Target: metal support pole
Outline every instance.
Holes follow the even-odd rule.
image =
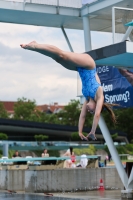
[[[61,29],[65,38],[71,52],[74,52],[70,42],[65,31],[63,26],[62,25]]]
[[[113,7],[112,10],[112,33],[113,45],[115,42],[115,7]]]
[[[89,18],[85,16],[84,18],[83,16],[83,21],[84,35],[85,45],[85,49],[86,51],[90,51],[92,49],[91,42],[91,35],[90,26],[90,22]]]
[[[128,38],[130,34],[133,29],[133,26],[129,26],[122,40],[123,41],[124,41]]]
[[[59,14],[59,0],[57,0],[57,14]]]
[[[123,184],[125,187],[126,188],[127,188],[128,182],[128,178],[123,166],[121,162],[118,154],[114,145],[108,129],[104,120],[102,116],[100,116],[99,125],[99,126],[104,137],[109,149],[116,166],[117,169]],[[84,33],[85,45],[85,49],[86,51],[90,51],[91,49],[91,37],[89,25],[89,18],[87,17],[83,18]]]
[[[9,157],[8,156],[8,143],[4,144],[3,145],[3,156]]]
[[[113,141],[111,137],[108,129],[104,120],[102,116],[101,115],[99,122],[99,126],[101,130],[103,135],[108,147],[116,167],[122,182],[126,189],[127,189],[128,183],[128,177],[121,162],[120,158],[116,149],[113,143]]]
[[[25,6],[26,0],[23,0],[23,12],[25,10]]]

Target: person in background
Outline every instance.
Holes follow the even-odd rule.
[[[44,148],[43,154],[42,152],[41,157],[49,157],[49,155],[46,148],[45,150]]]
[[[74,148],[70,147],[63,156],[66,157],[66,156],[71,157],[69,159],[65,160],[64,167],[65,168],[73,168],[74,166],[75,159],[73,158],[75,157],[74,154],[73,149]],[[74,161],[74,162],[73,163],[73,161]]]
[[[18,150],[16,150],[12,157],[13,158],[18,157],[22,157],[20,153],[19,154]]]
[[[20,153],[19,154],[18,150],[16,150],[12,157],[13,158],[22,157]],[[17,162],[12,162],[16,165],[26,164],[27,163],[23,161],[19,161]]]
[[[88,160],[86,155],[84,154],[82,155],[81,156],[80,163],[79,163],[75,166],[78,167],[86,168],[87,164],[88,164]]]
[[[42,152],[41,157],[49,157],[49,155],[46,148],[45,150],[44,148],[43,154]],[[43,160],[42,163],[42,165],[44,165],[48,163],[48,161],[47,160]]]
[[[105,168],[107,165],[107,161],[105,157],[104,164]]]
[[[111,159],[111,154],[109,152],[108,156],[108,160],[110,163]]]

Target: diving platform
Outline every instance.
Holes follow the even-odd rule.
[[[0,22],[9,23],[20,24],[40,26],[51,27],[61,28],[62,27],[69,29],[74,29],[83,30],[83,17],[88,17],[90,20],[90,27],[91,31],[97,31],[112,32],[112,7],[114,6],[129,7],[133,7],[133,1],[129,0],[98,0],[86,5],[82,6],[81,0],[74,0],[70,1],[62,0],[16,0],[0,0]],[[121,33],[125,31],[122,26]]]
[[[96,63],[96,65],[103,65],[119,67],[124,68],[133,68],[133,43],[128,41],[124,41],[124,42],[114,44],[97,49],[87,52],[95,61]]]

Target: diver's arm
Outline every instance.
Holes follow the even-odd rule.
[[[85,101],[82,107],[81,113],[80,114],[78,127],[79,129],[79,135],[81,139],[86,139],[86,137],[82,134],[83,128],[84,125],[87,112],[86,106],[87,102],[88,101]]]
[[[101,89],[101,86],[99,90],[96,99],[97,97],[96,105],[95,114],[94,114],[92,126],[91,131],[89,134],[90,136],[90,134],[94,134],[95,137],[95,133],[99,120],[102,108],[104,99],[102,88]]]

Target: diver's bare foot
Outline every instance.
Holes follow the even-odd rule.
[[[20,44],[21,48],[32,50],[34,50],[36,46],[37,42],[36,44],[36,41],[33,41],[28,44]]]

